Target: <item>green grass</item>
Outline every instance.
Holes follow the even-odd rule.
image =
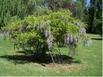
[[[100,36],[98,35],[89,34],[88,36],[91,36],[89,37],[94,38],[92,46],[88,47],[83,47],[81,44],[78,48],[78,55],[76,57],[77,60],[82,61],[79,63],[74,63],[63,66],[58,64],[58,66],[51,66],[45,67],[38,63],[33,62],[17,63],[15,65],[15,61],[11,60],[7,60],[9,59],[7,57],[3,58],[2,56],[9,55],[13,55],[18,54],[19,56],[19,54],[15,52],[13,48],[13,44],[8,41],[9,40],[4,40],[0,38],[0,75],[3,76],[32,76],[36,75],[41,76],[101,76],[102,74],[102,40],[99,40]],[[62,48],[61,51],[64,55],[65,54],[67,53],[67,49],[66,48]]]

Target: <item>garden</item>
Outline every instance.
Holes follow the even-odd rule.
[[[72,0],[26,0],[28,1],[20,0],[21,1],[15,0],[12,1],[8,0],[4,0],[0,2],[0,11],[1,9],[0,16],[0,70],[0,76],[102,76],[102,20],[101,22],[102,17],[101,13],[102,11],[100,1],[99,0],[95,1],[89,0],[91,1],[85,0],[81,1],[77,0],[78,1]],[[98,9],[98,11],[95,10]],[[89,5],[91,6],[86,6]]]

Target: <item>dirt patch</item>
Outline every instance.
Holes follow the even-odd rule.
[[[68,64],[58,64],[54,63],[56,64],[52,63],[48,63],[50,64],[43,64],[41,65],[46,67],[45,68],[49,69],[54,70],[58,73],[67,71],[70,70],[68,71],[77,70],[81,70],[79,69],[83,68],[87,66],[83,64],[74,64],[76,63]]]

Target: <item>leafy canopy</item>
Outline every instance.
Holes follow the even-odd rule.
[[[74,48],[75,48],[78,43],[78,41],[82,40],[83,38],[81,36],[85,37],[85,27],[86,25],[84,23],[77,19],[73,18],[71,12],[68,10],[62,10],[64,9],[60,10],[56,12],[50,12],[48,15],[34,16],[33,15],[26,17],[22,20],[17,20],[14,22],[7,23],[9,24],[4,28],[8,30],[6,31],[9,32],[10,36],[10,37],[14,43],[15,45],[16,43],[17,47],[24,49],[24,50],[28,48],[34,51],[35,52],[39,52],[44,53],[48,51],[53,49],[54,45],[56,45],[60,47],[61,46],[67,46]]]

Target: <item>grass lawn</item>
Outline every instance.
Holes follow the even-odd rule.
[[[13,44],[8,41],[9,40],[2,40],[4,39],[0,38],[0,75],[3,76],[32,76],[36,75],[41,76],[49,76],[47,75],[52,76],[101,76],[102,74],[102,40],[98,39],[101,37],[98,35],[89,34],[89,35],[92,39],[93,41],[93,45],[89,47],[83,47],[81,44],[78,48],[78,55],[76,56],[76,60],[81,61],[78,63],[66,64],[64,65],[58,64],[55,66],[48,64],[46,64],[46,67],[45,67],[39,63],[34,62],[30,61],[26,62],[28,61],[21,63],[23,62],[18,62],[20,61],[22,60],[15,60],[11,59],[13,60],[7,59],[9,58],[4,55],[21,55],[20,53],[16,53],[13,48]],[[67,48],[61,48],[61,50],[62,54],[66,54],[67,52]],[[29,57],[28,58],[29,60]]]

